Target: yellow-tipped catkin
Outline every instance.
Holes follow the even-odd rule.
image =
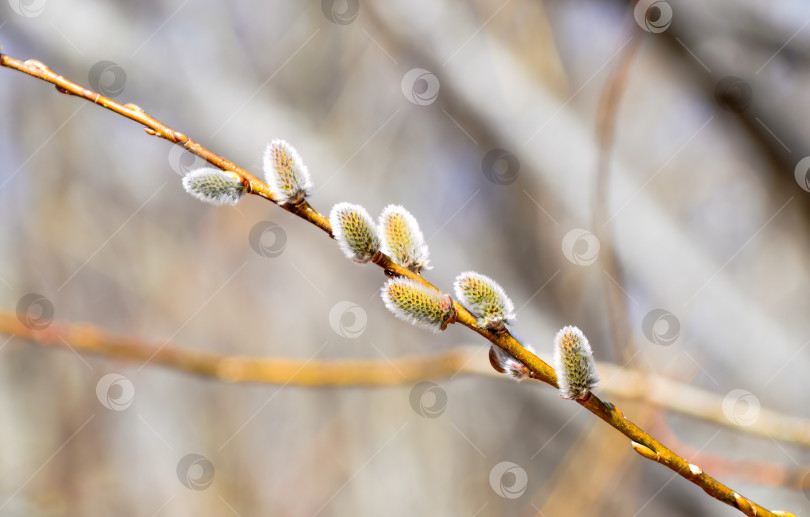
[[[342,202],[333,207],[330,214],[330,221],[334,237],[347,257],[359,263],[367,262],[380,250],[380,241],[375,223],[371,218],[365,208],[359,205]]]
[[[454,312],[453,302],[450,296],[425,286],[411,279],[405,278],[394,278],[385,283],[381,291],[381,297],[386,307],[399,318],[412,324],[435,331],[444,330]]]
[[[511,323],[515,317],[513,304],[500,285],[487,276],[471,271],[460,274],[456,279],[454,285],[456,296],[459,302],[470,310],[472,314],[478,318],[478,326],[492,330],[502,330],[506,323]]]
[[[490,348],[489,355],[490,363],[496,371],[505,374],[514,380],[519,382],[529,377],[531,372],[527,366],[507,352],[498,346],[493,344]],[[534,355],[535,351],[529,344],[524,347]]]
[[[312,183],[308,169],[299,154],[294,147],[284,140],[277,139],[270,142],[264,151],[263,167],[266,181],[275,199],[281,204],[295,204],[300,202],[311,193]]]
[[[595,367],[592,350],[587,339],[580,329],[574,326],[566,326],[557,333],[554,340],[554,367],[556,371],[559,388],[562,397],[568,399],[584,399],[594,387],[598,384],[599,380]]]
[[[245,191],[245,186],[240,176],[235,173],[215,168],[204,167],[193,170],[184,176],[182,180],[183,187],[189,194],[202,201],[216,205],[235,205],[241,198]]]
[[[428,249],[422,233],[416,220],[404,207],[397,205],[388,205],[381,214],[378,225],[380,230],[382,243],[382,251],[400,265],[417,273],[422,269],[430,269],[428,262]]]

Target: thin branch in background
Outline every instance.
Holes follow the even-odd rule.
[[[41,62],[34,60],[23,62],[0,53],[0,65],[40,79],[56,86],[59,92],[79,97],[97,104],[143,125],[146,132],[182,146],[189,151],[221,169],[237,173],[242,179],[247,193],[258,195],[277,204],[279,200],[273,196],[268,186],[246,171],[189,139],[186,135],[170,128],[148,115],[139,107],[133,104],[121,105],[97,93],[82,87],[53,72]],[[582,406],[630,439],[634,449],[648,459],[658,462],[700,487],[708,494],[750,516],[793,515],[782,512],[775,513],[742,496],[671,450],[626,418],[614,404],[603,401],[596,395],[591,394],[576,401]],[[467,327],[501,348],[526,365],[531,372],[531,377],[558,388],[556,373],[550,366],[522,346],[507,330],[493,331],[479,326],[477,320],[465,307],[454,301],[455,322]],[[421,276],[399,265],[382,252],[377,252],[371,262],[382,268],[388,276],[406,277],[433,289],[437,289]],[[327,218],[304,201],[294,205],[286,204],[284,208],[321,229],[332,237],[332,228]]]
[[[635,37],[624,50],[604,87],[598,108],[596,133],[598,145],[593,212],[593,229],[600,243],[599,263],[606,274],[603,280],[613,348],[618,362],[626,362],[637,367],[629,314],[627,297],[622,290],[623,276],[615,251],[612,227],[609,223],[608,204],[608,188],[610,181],[610,166],[615,141],[616,123],[620,104],[635,55],[642,39]],[[631,30],[637,29],[631,18]]]
[[[699,451],[681,441],[676,434],[669,429],[662,414],[659,413],[653,426],[657,434],[663,435],[668,442],[677,444],[677,448],[695,459],[699,463],[716,474],[737,479],[745,483],[767,486],[782,487],[803,491],[810,489],[810,466],[803,466],[787,467],[778,464],[746,460],[732,460],[728,458]]]
[[[460,346],[438,354],[379,360],[357,359],[324,360],[235,356],[184,347],[174,343],[151,344],[138,339],[112,333],[85,323],[52,322],[46,329],[33,329],[21,322],[14,312],[0,310],[0,334],[27,340],[40,346],[66,349],[75,354],[91,355],[137,363],[152,357],[152,362],[175,371],[235,383],[252,383],[314,387],[345,387],[360,386],[377,387],[410,384],[427,380],[452,379],[460,375],[471,375],[503,379],[508,377],[493,370],[477,346]],[[699,388],[646,372],[630,370],[605,362],[596,364],[601,377],[611,379],[602,389],[612,395],[628,400],[642,401],[664,409],[733,429],[739,432],[810,448],[810,421],[766,409],[759,410],[761,417],[747,425],[739,425],[725,417],[722,409],[723,397]]]

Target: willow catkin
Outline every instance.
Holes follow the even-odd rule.
[[[499,284],[487,276],[471,271],[459,274],[454,283],[454,287],[457,299],[463,305],[478,319],[478,326],[492,330],[502,330],[505,324],[513,322],[515,316],[513,303]]]
[[[423,285],[416,281],[406,278],[394,278],[387,281],[381,291],[381,297],[386,307],[397,317],[412,324],[435,331],[444,329],[453,314],[453,301],[449,295]]]
[[[245,186],[240,176],[235,173],[215,168],[206,167],[193,170],[183,177],[182,182],[184,189],[190,194],[201,201],[216,205],[235,205],[241,198],[245,191]]]
[[[334,237],[347,257],[359,263],[367,262],[380,250],[380,241],[375,223],[369,215],[365,208],[359,205],[342,202],[335,205],[332,209],[329,217]]]
[[[583,399],[598,384],[599,380],[595,367],[592,350],[587,339],[580,329],[574,326],[566,326],[557,333],[554,340],[554,367],[556,372],[560,392],[562,397],[568,399]]]
[[[267,184],[274,197],[281,205],[299,203],[311,194],[312,184],[311,178],[307,167],[294,147],[284,140],[277,139],[270,142],[265,150],[263,160],[263,168]]]
[[[422,233],[416,220],[404,207],[397,205],[388,205],[383,211],[379,219],[378,225],[381,237],[381,250],[398,264],[417,273],[423,269],[430,269],[428,262],[429,252]]]

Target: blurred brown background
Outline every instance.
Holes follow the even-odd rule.
[[[728,419],[756,418],[756,404],[810,419],[808,297],[809,144],[808,58],[810,6],[804,2],[646,2],[635,13],[627,3],[590,1],[360,2],[219,2],[196,0],[130,2],[3,0],[0,10],[0,41],[9,56],[39,59],[72,80],[144,108],[148,113],[258,175],[264,145],[273,137],[289,140],[307,161],[317,188],[311,204],[325,214],[338,201],[360,202],[376,215],[390,202],[412,210],[429,240],[434,268],[425,276],[447,290],[458,272],[473,269],[499,280],[519,308],[516,333],[548,360],[555,330],[576,323],[589,335],[598,360],[632,364],[731,398]],[[429,385],[337,390],[219,383],[156,367],[39,348],[19,339],[1,340],[0,350],[0,515],[410,515],[619,516],[740,515],[664,468],[636,456],[622,437],[544,385],[463,376]],[[183,192],[179,177],[200,162],[121,117],[55,91],[49,85],[6,69],[0,71],[0,307],[13,311],[39,294],[58,320],[83,321],[152,342],[176,341],[190,347],[243,355],[313,358],[393,358],[477,343],[485,360],[487,345],[459,327],[435,336],[395,320],[379,302],[380,271],[352,264],[322,232],[253,196],[232,209],[204,206]],[[810,464],[807,450],[665,412],[662,419],[684,446],[733,460],[759,461],[789,468]],[[605,85],[631,51],[616,122],[605,198],[598,198],[598,113]],[[721,480],[768,508],[808,513],[810,500],[800,491],[721,476]],[[627,417],[649,424],[661,416],[642,404],[621,404]],[[619,344],[612,337],[624,327],[629,337]]]

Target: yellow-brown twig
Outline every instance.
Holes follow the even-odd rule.
[[[508,377],[492,369],[478,346],[460,346],[442,353],[385,360],[346,359],[326,360],[234,356],[182,347],[172,343],[152,344],[133,338],[107,332],[92,325],[55,322],[42,330],[34,330],[23,324],[14,312],[0,310],[0,333],[28,340],[39,345],[64,349],[71,348],[76,352],[135,362],[151,361],[177,371],[237,383],[277,384],[312,387],[388,386],[467,375],[476,375],[504,379]],[[597,363],[597,369],[601,377],[612,380],[600,390],[623,399],[643,401],[665,409],[734,429],[738,431],[810,448],[810,422],[762,408],[760,418],[746,426],[736,425],[723,415],[721,396],[689,385],[644,372],[629,370],[610,363]]]
[[[186,135],[170,128],[148,115],[138,106],[131,104],[121,105],[97,93],[82,87],[53,72],[46,65],[34,60],[23,62],[0,53],[0,65],[40,79],[56,86],[59,92],[77,96],[106,108],[143,125],[148,133],[185,147],[189,151],[216,166],[240,175],[251,193],[275,202],[268,186],[246,171],[189,139]],[[705,473],[690,469],[690,464],[623,416],[613,404],[607,403],[595,395],[578,402],[584,407],[633,441],[655,452],[658,461],[689,481],[699,486],[711,496],[751,516],[770,516],[779,515],[745,498]],[[532,371],[532,377],[557,388],[557,379],[554,370],[546,363],[527,350],[508,332],[496,333],[478,326],[475,318],[466,308],[455,302],[456,322],[469,328],[506,351],[523,363]],[[284,208],[320,228],[331,236],[331,227],[327,218],[304,202],[297,206]],[[427,280],[395,263],[388,257],[382,254],[374,263],[384,269],[388,274],[407,277],[433,288]]]

